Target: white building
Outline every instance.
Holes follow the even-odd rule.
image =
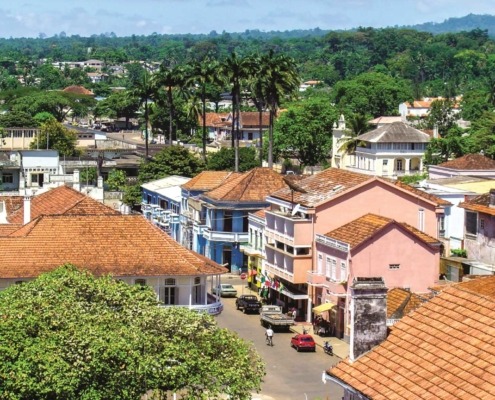
[[[376,129],[356,137],[357,144],[355,154],[340,154],[340,160],[337,167],[370,175],[396,178],[400,176],[421,173],[423,169],[423,157],[428,143],[430,139],[429,135],[402,122],[395,122],[391,124],[386,124]],[[339,135],[335,132],[336,140],[342,142],[345,138],[345,133]]]

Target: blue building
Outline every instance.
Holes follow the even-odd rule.
[[[181,244],[180,213],[181,215],[181,185],[187,183],[191,178],[173,175],[168,177],[141,185],[142,191],[142,211],[144,216],[170,235],[174,239]]]
[[[202,234],[206,228],[206,208],[200,198],[202,194],[218,187],[228,178],[234,175],[240,175],[235,173],[227,171],[203,171],[186,183],[182,185],[181,190],[182,201],[181,206],[181,233],[182,245],[187,248],[195,251],[200,254],[205,255],[206,238]]]
[[[201,206],[205,213],[204,227],[201,231],[201,235],[204,242],[203,254],[207,257],[220,264],[226,264],[231,272],[238,272],[240,268],[247,269],[247,256],[241,251],[240,246],[248,243],[249,228],[248,215],[259,210],[267,207],[266,197],[276,191],[287,186],[282,175],[268,168],[255,168],[242,174],[234,174],[230,176],[220,185],[216,188],[200,195]]]

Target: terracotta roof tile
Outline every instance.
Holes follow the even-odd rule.
[[[495,170],[495,160],[480,154],[476,153],[474,154],[467,154],[461,157],[442,163],[437,166],[447,168],[458,170]]]
[[[340,169],[334,168],[330,168],[316,174],[305,178],[297,182],[293,188],[301,190],[291,190],[291,188],[287,187],[271,194],[271,196],[291,202],[298,203],[304,206],[314,207],[329,200],[337,194],[352,188],[372,179],[370,176]]]
[[[288,187],[284,180],[284,176],[276,172],[269,168],[255,168],[242,174],[230,177],[226,180],[218,187],[204,194],[202,198],[222,201],[253,202],[264,202],[267,196],[281,188]]]
[[[20,224],[0,224],[0,237],[7,236],[11,234],[21,228],[23,226]]]
[[[211,112],[205,114],[206,126],[209,127],[217,127],[227,125],[231,125],[231,123],[226,121],[226,120],[229,115],[229,113],[211,113]],[[202,115],[198,116],[199,126],[202,127],[203,125],[203,120]]]
[[[34,219],[41,215],[57,215],[68,214],[81,215],[88,214],[99,215],[103,214],[112,215],[120,214],[119,212],[71,188],[67,186],[61,186],[33,197],[31,201],[31,219]],[[18,210],[8,217],[8,221],[13,224],[22,224],[24,220],[24,206],[22,205]]]
[[[209,274],[224,273],[226,269],[206,258],[184,248],[165,233],[141,216],[135,215],[64,215],[60,216],[42,216],[31,222],[8,237],[0,238],[0,278],[26,278],[35,277],[44,272],[49,271],[65,263],[71,263],[79,267],[88,269],[96,275],[110,274],[114,276],[141,276]]]
[[[259,127],[259,113],[257,112],[241,112],[240,115],[240,119],[241,123],[240,126],[245,127],[251,126],[252,127]],[[262,126],[268,127],[269,125],[269,113],[267,112],[263,112],[262,115]]]
[[[11,215],[13,213],[23,207],[23,196],[0,196],[0,202],[4,202],[5,204],[7,216]]]
[[[406,315],[417,308],[425,302],[426,298],[402,288],[394,288],[389,290],[387,294],[387,318],[395,318],[399,319]]]
[[[495,367],[493,363],[495,356],[495,277],[491,276],[451,286],[394,325],[394,329],[384,342],[352,363],[348,360],[342,361],[326,372],[348,384],[366,396],[375,400],[432,399],[495,399]]]
[[[260,219],[265,219],[265,215],[267,210],[269,210],[269,208],[264,208],[266,209],[261,209],[257,211],[254,213],[252,214],[255,215],[257,217],[262,218]]]
[[[233,175],[237,175],[237,173],[226,171],[203,171],[194,177],[189,181],[181,186],[184,189],[192,191],[206,191],[211,190],[219,186],[224,180]]]
[[[473,211],[479,212],[490,215],[495,216],[495,207],[490,207],[490,193],[486,193],[481,195],[480,195],[459,204],[458,207]]]
[[[430,245],[439,244],[438,240],[405,223],[399,223],[389,218],[373,214],[367,214],[342,226],[324,235],[328,237],[349,244],[351,249],[355,248],[369,239],[379,232],[388,225],[393,224],[400,226],[412,234],[425,243]]]
[[[63,92],[71,93],[75,94],[80,95],[94,96],[94,93],[91,91],[87,89],[82,86],[75,85],[71,85],[62,90],[64,91]]]
[[[397,181],[393,181],[396,186],[400,188],[408,191],[419,197],[421,197],[430,201],[434,203],[438,206],[447,206],[452,205],[450,202],[432,194],[425,192],[422,190],[413,187],[398,180]],[[381,179],[385,179],[383,178],[378,178]]]

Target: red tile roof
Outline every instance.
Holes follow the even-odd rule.
[[[408,314],[417,308],[425,302],[426,298],[423,297],[402,288],[393,288],[388,291],[387,296],[387,318],[394,318],[399,319]]]
[[[62,90],[64,91],[63,92],[71,93],[75,94],[80,95],[94,96],[94,93],[91,91],[83,87],[84,86],[71,85]]]
[[[328,237],[349,244],[351,249],[355,248],[380,232],[387,226],[393,224],[401,227],[425,243],[431,245],[435,245],[440,244],[438,240],[405,223],[398,223],[392,219],[370,213],[352,221],[324,235]]]
[[[11,215],[11,214],[20,209],[23,205],[23,196],[0,196],[0,202],[4,202],[5,203],[6,211],[7,216]]]
[[[448,287],[435,297],[398,322],[386,340],[381,344],[351,363],[348,359],[339,363],[326,372],[360,392],[367,398],[377,400],[434,399],[464,400],[471,399],[495,399],[495,277],[489,276]]]
[[[479,212],[490,215],[495,216],[495,207],[490,207],[490,193],[487,193],[480,195],[459,204],[458,207],[463,208],[467,210]],[[495,191],[495,186],[494,189]]]
[[[226,120],[229,115],[229,113],[206,113],[205,115],[206,125],[204,126],[211,127],[219,127],[229,125],[230,127],[231,123],[232,122]],[[199,126],[202,127],[203,125],[203,119],[201,115],[198,118]]]
[[[247,126],[255,127],[259,127],[259,112],[241,112],[240,115],[240,122],[241,122],[240,126],[243,127],[249,127]],[[269,125],[269,113],[267,112],[263,112],[262,115],[262,127],[268,127]]]
[[[217,274],[227,272],[225,268],[206,258],[186,249],[161,230],[139,215],[63,215],[61,216],[42,216],[21,228],[8,237],[0,238],[0,278],[32,278],[66,263],[71,263],[81,268],[88,268],[94,275],[133,276],[185,275]]]
[[[442,163],[436,166],[440,167],[458,170],[495,170],[495,160],[480,154],[477,153],[473,154],[467,154],[461,157]]]
[[[426,200],[438,206],[444,206],[452,204],[434,195],[433,195],[407,185],[399,181],[391,180],[379,177],[374,177],[367,175],[336,168],[329,168],[315,175],[312,175],[297,182],[291,188],[285,188],[271,194],[272,197],[282,199],[289,202],[298,203],[307,207],[315,207],[328,201],[341,193],[349,191],[368,182],[381,181],[398,188],[403,191],[406,191],[415,196]]]
[[[181,186],[184,189],[192,191],[206,191],[211,190],[219,186],[225,180],[232,175],[237,175],[237,173],[226,171],[203,171]]]
[[[215,200],[224,201],[247,202],[264,202],[266,198],[269,194],[287,186],[284,180],[284,176],[276,172],[269,168],[263,168],[255,168],[242,174],[233,176],[226,180],[218,187],[204,194],[203,197]]]
[[[41,215],[58,215],[67,214],[82,215],[86,214],[101,215],[101,214],[112,215],[120,214],[119,212],[79,192],[67,186],[61,186],[33,197],[31,201],[31,220]],[[8,216],[8,221],[13,224],[22,224],[24,219],[24,209],[23,204],[19,209]]]

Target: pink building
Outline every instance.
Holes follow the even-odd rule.
[[[271,297],[284,305],[297,307],[301,316],[310,322],[313,305],[318,304],[323,290],[322,284],[325,280],[325,275],[318,271],[315,247],[315,235],[327,233],[369,213],[380,215],[408,224],[419,231],[436,238],[443,220],[445,209],[450,203],[435,196],[398,182],[339,169],[330,168],[320,173],[302,179],[296,176],[289,188],[284,188],[270,195],[266,200],[272,205],[265,213],[265,249],[264,272],[271,279],[281,284],[272,289]],[[283,286],[283,291],[277,290]]]
[[[316,234],[316,271],[318,275],[318,291],[317,300],[320,304],[312,310],[317,313],[329,312],[323,316],[330,333],[339,338],[349,337],[350,313],[350,283],[357,277],[381,277],[388,289],[397,288],[404,288],[416,293],[425,293],[438,279],[441,242],[433,237],[422,232],[408,224],[398,222],[392,219],[372,214],[367,214],[325,234]]]

